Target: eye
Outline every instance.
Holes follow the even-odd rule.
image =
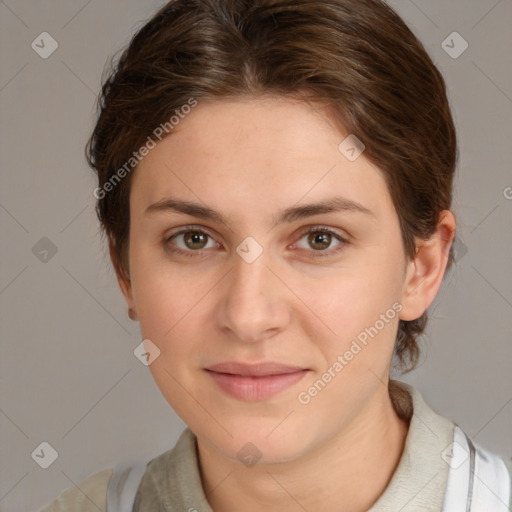
[[[214,241],[212,237],[205,231],[201,229],[192,227],[187,228],[165,237],[164,243],[167,250],[189,256],[197,256],[190,253],[199,252],[206,249],[219,247],[218,243]]]
[[[296,244],[297,248],[304,249],[317,254],[312,254],[313,257],[321,257],[331,255],[343,249],[349,242],[347,239],[327,228],[318,226],[304,233]],[[300,242],[304,240],[306,241],[304,243]]]
[[[204,256],[205,249],[219,248],[220,244],[215,241],[209,233],[201,228],[192,226],[189,226],[178,231],[165,236],[163,243],[166,250],[170,252],[193,257],[197,257]],[[321,257],[330,256],[344,249],[350,242],[345,238],[328,228],[321,226],[316,226],[305,231],[294,245],[299,249],[303,249],[310,253],[311,257]]]

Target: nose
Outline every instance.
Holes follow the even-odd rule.
[[[270,269],[270,262],[265,251],[254,262],[248,263],[236,254],[234,258],[234,266],[228,274],[224,284],[223,292],[217,313],[217,319],[220,329],[233,339],[243,342],[255,342],[267,339],[282,331],[289,325],[291,316],[290,312],[291,306],[286,288],[276,276],[275,271]]]

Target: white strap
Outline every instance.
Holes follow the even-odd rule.
[[[469,490],[471,469],[470,450],[465,436],[458,427],[455,427],[453,441],[451,447],[451,452],[446,455],[447,457],[446,461],[450,467],[448,476],[446,492],[442,512],[467,512],[467,497],[469,494]]]
[[[511,491],[510,486],[510,477],[506,466],[502,459],[478,446],[475,446],[476,451],[475,464],[475,477],[471,507],[471,512],[484,512],[490,510],[498,512],[509,512],[510,495]]]
[[[454,438],[451,448],[451,452],[448,456],[450,466],[446,493],[442,512],[510,512],[511,485],[509,472],[502,458],[474,444],[459,427],[455,425],[454,432]]]
[[[107,493],[107,507],[106,512],[132,512],[136,494],[141,480],[146,468],[146,463],[137,463],[133,464],[127,464],[116,466],[108,484]]]

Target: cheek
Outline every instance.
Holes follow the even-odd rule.
[[[322,332],[326,342],[332,347],[333,336],[336,341],[335,345],[338,349],[349,342],[367,327],[379,320],[381,314],[385,314],[400,297],[402,269],[392,255],[387,256],[379,251],[373,251],[373,255],[362,257],[345,267],[313,280],[305,276],[298,276],[291,287],[296,293],[311,309],[315,313],[317,335]],[[397,317],[394,321],[399,322]]]
[[[186,320],[187,314],[199,303],[204,292],[205,283],[201,283],[196,271],[194,276],[186,267],[174,264],[169,261],[163,249],[147,241],[137,233],[133,233],[130,246],[130,268],[134,301],[137,309],[142,335],[149,338],[163,339],[169,336],[176,325],[180,324],[180,318]]]
[[[205,352],[205,341],[209,340],[215,326],[212,322],[212,312],[214,307],[215,285],[218,280],[213,273],[205,273],[204,277],[199,277],[197,271],[186,270],[183,266],[155,263],[151,265],[141,265],[134,277],[134,292],[140,325],[141,336],[145,339],[149,339],[160,349],[160,356],[151,364],[150,369],[156,382],[171,405],[179,410],[181,401],[184,397],[182,386],[189,390],[194,388],[194,370],[201,366],[201,358]]]
[[[159,274],[150,274],[143,281],[136,283],[135,288],[136,301],[142,336],[153,338],[163,345],[164,349],[173,342],[178,333],[185,334],[188,327],[192,328],[194,324],[191,320],[201,309],[201,300],[204,292],[187,285],[188,281],[177,275],[172,279],[165,275]]]
[[[205,324],[197,318],[204,313],[205,303],[201,299],[204,295],[200,287],[190,286],[194,282],[184,278],[177,270],[170,273],[169,269],[153,267],[152,270],[140,271],[134,276],[134,290],[142,338],[150,340],[159,348],[160,354],[149,367],[154,380],[162,394],[180,417],[185,421],[189,420],[190,411],[195,411],[195,403],[190,401],[189,392],[194,389],[194,374],[189,370],[197,365],[194,362],[201,353],[201,341],[205,338],[201,326]]]

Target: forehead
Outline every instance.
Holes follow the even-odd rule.
[[[340,144],[350,135],[338,127],[323,105],[282,97],[230,99],[199,101],[197,106],[179,122],[170,135],[157,144],[137,167],[132,185],[134,200],[142,206],[157,202],[170,196],[236,211],[251,209],[254,214],[271,214],[270,210],[300,202],[311,202],[338,195],[362,204],[371,204],[378,212],[392,206],[382,172],[363,155],[351,162],[340,149]]]

